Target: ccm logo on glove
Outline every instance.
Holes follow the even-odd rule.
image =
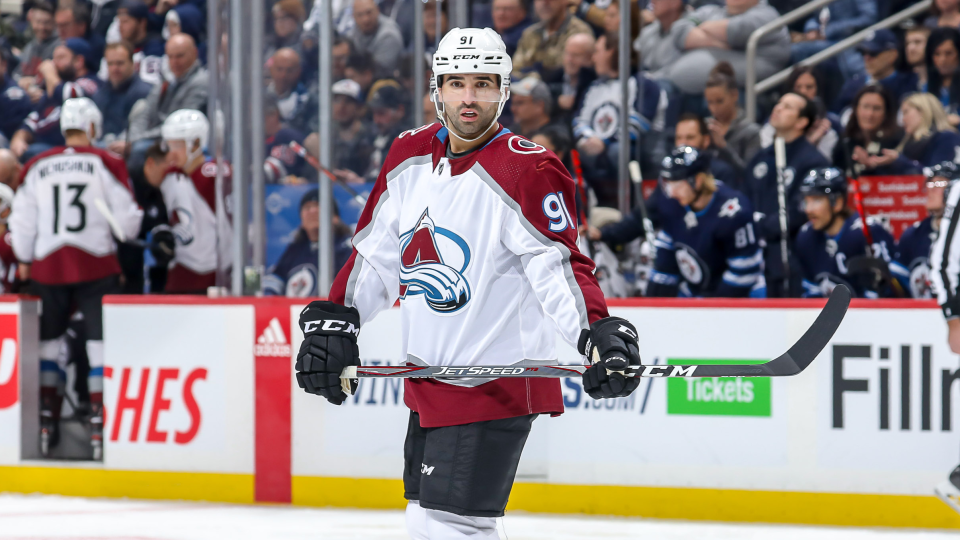
[[[360,329],[353,324],[346,321],[338,320],[317,320],[315,321],[305,321],[303,332],[308,333],[319,330],[321,331],[349,333],[358,336]]]

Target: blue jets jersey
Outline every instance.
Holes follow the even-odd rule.
[[[904,231],[896,248],[893,261],[890,266],[893,276],[897,279],[912,298],[933,298],[930,282],[930,264],[929,259],[931,246],[937,237],[937,232],[933,229],[931,216],[914,224]]]
[[[859,214],[855,213],[845,220],[841,231],[835,236],[830,236],[813,228],[809,222],[803,225],[797,237],[795,245],[795,254],[802,271],[803,297],[827,297],[837,284],[844,284],[859,297],[876,298],[882,296],[890,296],[889,291],[878,291],[869,289],[867,276],[851,274],[849,270],[850,261],[857,257],[866,257],[865,239]],[[894,244],[892,234],[879,224],[869,223],[870,231],[873,239],[872,252],[874,258],[882,260],[885,265],[889,265]]]
[[[647,296],[668,296],[765,297],[766,291],[763,269],[763,254],[756,237],[753,224],[753,207],[744,195],[730,187],[720,183],[710,202],[703,210],[696,212],[668,197],[659,197],[658,210],[661,229],[655,239],[656,257],[647,292]]]
[[[263,282],[264,294],[268,296],[311,297],[318,295],[317,283],[318,267],[318,242],[311,242],[301,229],[295,239],[286,249],[277,263],[269,271]],[[334,272],[338,272],[346,262],[352,251],[352,247],[349,236],[336,235],[334,239]]]

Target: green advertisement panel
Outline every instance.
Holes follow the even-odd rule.
[[[667,413],[678,415],[709,415],[771,417],[771,380],[767,377],[706,377],[702,378],[667,378]],[[767,360],[681,358],[672,358],[667,360],[667,365],[761,364]]]

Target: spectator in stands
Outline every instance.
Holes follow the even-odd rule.
[[[89,4],[77,1],[72,3],[62,2],[57,9],[54,15],[55,24],[59,38],[63,41],[73,38],[81,38],[86,40],[91,48],[90,59],[89,63],[94,71],[98,69],[105,46],[105,41],[103,37],[92,32],[90,25],[90,9]]]
[[[309,118],[317,114],[316,109],[318,105],[307,88],[301,81],[301,71],[302,67],[300,55],[293,48],[280,48],[272,56],[268,66],[269,82],[267,90],[275,95],[282,121],[294,126],[303,131]]]
[[[557,112],[568,118],[581,106],[586,91],[596,78],[596,72],[593,68],[592,59],[595,49],[596,41],[591,34],[573,34],[566,42],[563,50],[562,67],[542,74],[542,78],[550,87],[557,106]]]
[[[745,50],[750,34],[762,26],[779,17],[779,13],[765,2],[757,0],[727,0],[725,7],[706,4],[675,24],[682,26],[677,32],[677,45],[686,52],[672,65],[667,78],[685,94],[699,94],[703,92],[711,69],[719,62],[725,61],[730,63],[737,78],[737,85],[743,85],[747,67]],[[786,65],[790,56],[790,39],[786,27],[767,35],[760,40],[754,67],[759,81],[776,73]]]
[[[307,14],[302,0],[280,0],[273,5],[271,12],[273,19],[273,32],[265,36],[266,43],[264,58],[271,58],[278,49],[286,48],[291,49],[298,54],[302,54],[301,37],[301,30]]]
[[[32,103],[24,90],[18,86],[14,80],[8,75],[9,55],[5,49],[0,49],[0,112],[0,148],[7,148],[12,137],[33,109]]]
[[[955,160],[960,153],[960,135],[950,122],[947,114],[940,102],[930,93],[915,93],[906,98],[901,107],[901,115],[905,136],[896,149],[885,149],[877,156],[867,158],[867,163],[871,168],[888,167],[892,174],[919,174],[923,167],[929,167],[945,161]]]
[[[164,52],[164,40],[157,35],[147,32],[149,9],[142,0],[124,0],[120,5],[117,11],[117,25],[121,39],[131,44],[134,49],[133,61],[140,78],[151,85],[160,83],[162,79],[161,65]],[[105,71],[106,66],[101,63],[101,78],[106,79]]]
[[[791,48],[791,63],[795,64],[813,55],[875,23],[878,17],[878,4],[876,0],[836,0],[807,19],[802,33],[796,32],[791,33],[793,44]],[[847,78],[863,73],[863,62],[854,52],[846,51],[838,56],[841,73]]]
[[[657,79],[664,78],[672,65],[679,59],[683,52],[682,48],[678,46],[679,32],[685,31],[685,27],[681,25],[675,25],[687,12],[687,0],[652,0],[650,3],[655,20],[643,28],[638,38],[634,44],[634,48],[641,53],[643,69],[650,71],[650,76]]]
[[[956,117],[960,103],[960,77],[955,77],[960,63],[960,29],[942,27],[933,30],[929,36],[925,53],[926,61],[928,82],[925,91],[939,98],[940,102],[951,117],[951,124],[955,127],[960,124],[960,117]]]
[[[133,111],[129,121],[130,141],[136,142],[134,150],[144,151],[159,136],[162,123],[172,113],[181,109],[192,109],[202,111],[206,109],[208,89],[208,73],[198,60],[196,44],[191,36],[182,33],[171,37],[167,42],[165,48],[173,80],[165,84],[154,86],[150,93],[145,99],[145,105]]]
[[[355,52],[348,58],[345,70],[346,78],[358,83],[361,90],[361,100],[365,102],[369,91],[377,78],[375,73],[376,65],[373,58],[369,53],[361,52]]]
[[[825,157],[831,160],[839,139],[839,134],[842,130],[842,123],[837,115],[826,110],[820,97],[819,89],[821,85],[819,74],[813,66],[800,66],[794,69],[785,85],[785,92],[794,92],[816,103],[818,114],[817,120],[807,134],[807,139],[818,148]],[[775,130],[768,121],[760,130],[761,147],[767,147],[773,144]]]
[[[710,158],[710,171],[714,178],[737,189],[742,185],[742,177],[731,165],[722,158],[713,146],[706,122],[702,117],[692,113],[686,113],[681,115],[675,127],[674,147],[688,146],[695,148]]]
[[[511,85],[510,107],[515,123],[510,129],[513,132],[528,138],[551,122],[552,98],[546,84],[535,77],[529,76]]]
[[[38,68],[39,74],[44,78],[45,92],[37,107],[27,118],[11,140],[10,149],[24,161],[52,147],[63,145],[65,141],[60,129],[59,119],[61,106],[66,99],[94,95],[102,84],[91,71],[90,66],[94,65],[91,46],[81,38],[71,38],[56,47],[52,60],[43,61]]]
[[[334,130],[336,139],[334,143],[335,168],[333,172],[345,181],[355,181],[366,173],[373,137],[371,129],[362,116],[363,104],[359,84],[348,78],[335,83],[332,87],[333,99],[333,112]]]
[[[860,89],[853,101],[851,107],[852,113],[843,134],[843,141],[835,147],[833,158],[834,165],[851,175],[855,173],[865,175],[885,175],[890,173],[885,167],[875,168],[871,163],[871,159],[879,155],[886,149],[895,149],[903,138],[903,134],[897,125],[897,104],[887,89],[877,84],[870,84]]]
[[[35,78],[38,74],[37,69],[41,62],[52,58],[54,49],[58,43],[58,37],[54,31],[54,10],[51,4],[45,0],[39,0],[34,2],[28,13],[28,18],[33,37],[20,53],[20,62],[14,72],[14,77],[19,79],[20,86],[25,90],[36,89],[30,94],[34,103],[38,102],[43,92],[35,84]]]
[[[385,84],[374,91],[368,103],[372,114],[372,118],[376,131],[372,144],[369,167],[364,181],[370,182],[375,181],[383,163],[393,143],[400,134],[411,127],[407,119],[407,105],[409,98],[399,85]]]
[[[105,57],[108,67],[108,80],[92,98],[103,115],[102,138],[101,143],[117,154],[124,155],[127,149],[126,143],[129,114],[137,101],[146,97],[152,91],[152,86],[140,79],[135,70],[133,59],[133,47],[127,42],[109,44],[105,51]]]
[[[436,2],[431,0],[424,5],[423,19],[425,39],[425,54],[432,55],[436,50],[438,45],[438,41],[436,37],[437,30],[436,26],[437,22],[436,17],[437,17]],[[443,2],[440,9],[441,35],[440,39],[446,34],[449,29],[449,22],[447,12],[447,7],[450,2]],[[408,50],[413,51],[412,41]]]
[[[0,149],[0,183],[15,189],[19,186],[20,180],[21,164],[14,153],[7,149]]]
[[[740,176],[745,177],[746,164],[751,160],[760,148],[759,126],[747,120],[744,112],[739,105],[739,92],[732,66],[726,62],[722,62],[713,68],[707,80],[704,94],[711,116],[706,120],[713,144],[718,151],[719,157],[733,166]]]
[[[583,191],[586,187],[581,176],[573,165],[571,155],[573,148],[573,142],[568,129],[562,125],[554,123],[546,126],[531,137],[531,141],[542,146],[554,153],[565,167],[576,185],[576,205],[578,222],[582,225],[586,223],[585,215],[588,207],[586,195]]]
[[[933,0],[930,10],[930,15],[924,21],[924,26],[933,29],[940,27],[960,28],[960,0]]]
[[[533,22],[528,15],[526,0],[492,0],[492,15],[493,27],[501,36],[506,46],[507,54],[513,57],[523,33]]]
[[[913,71],[917,76],[917,90],[920,90],[927,85],[927,75],[925,53],[927,43],[931,30],[924,26],[914,26],[906,30],[905,39],[905,67],[900,71]]]
[[[338,80],[346,78],[346,69],[349,59],[354,52],[352,41],[339,35],[335,39],[332,51],[333,73],[333,79]]]
[[[305,137],[302,132],[290,127],[284,122],[276,96],[268,92],[263,105],[265,140],[266,149],[264,166],[265,178],[268,183],[298,184],[305,183],[309,165],[291,146],[291,142],[303,145]]]
[[[206,65],[207,55],[205,36],[204,15],[196,5],[185,3],[173,7],[166,13],[164,29],[162,34],[164,38],[168,40],[177,34],[184,33],[192,37],[198,50],[198,59],[202,65]]]
[[[287,247],[275,266],[269,269],[269,274],[264,280],[264,294],[270,296],[283,296],[303,298],[318,296],[317,269],[319,259],[318,242],[320,227],[319,194],[317,189],[306,193],[301,200],[300,207],[301,225],[291,243]],[[335,207],[331,223],[334,235],[334,273],[338,272],[346,262],[352,251],[350,240],[353,232],[342,222]]]
[[[400,30],[395,22],[381,14],[378,6],[375,0],[353,0],[353,14],[356,25],[351,36],[354,46],[358,52],[369,53],[374,59],[378,76],[390,76],[396,68],[400,55],[404,49],[403,41]]]
[[[788,240],[791,244],[806,219],[802,212],[801,195],[799,191],[800,179],[804,178],[811,169],[830,166],[829,162],[806,138],[807,131],[812,128],[817,118],[817,108],[815,103],[801,95],[791,92],[782,96],[771,114],[770,122],[776,130],[776,135],[785,139],[786,167],[782,172],[786,191]],[[795,257],[790,253],[790,270],[791,282],[788,290],[784,286],[784,269],[781,257],[780,240],[782,236],[779,218],[778,185],[778,173],[775,157],[775,145],[761,150],[751,160],[747,170],[744,192],[748,194],[756,212],[760,214],[755,226],[758,237],[766,241],[765,260],[765,271],[767,287],[769,297],[799,296],[800,290],[799,270],[796,266]]]
[[[594,190],[601,206],[616,206],[618,157],[622,144],[625,152],[629,150],[642,128],[642,120],[636,109],[637,87],[635,78],[630,77],[628,97],[630,142],[619,140],[620,111],[625,97],[621,95],[618,68],[618,42],[615,37],[601,36],[596,42],[593,60],[598,77],[587,91],[580,109],[576,114],[572,125],[577,148],[581,154],[585,178]]]
[[[561,67],[564,47],[570,36],[577,34],[594,34],[589,25],[569,12],[567,0],[534,0],[534,10],[540,21],[524,30],[513,58],[514,75],[519,78],[526,72],[552,70]]]
[[[887,88],[899,103],[904,95],[917,91],[917,76],[911,72],[900,72],[895,69],[899,58],[899,44],[895,34],[891,30],[882,29],[875,32],[872,39],[862,42],[858,48],[863,57],[863,61],[866,68],[866,75],[857,75],[847,81],[842,88],[838,99],[837,110],[849,114],[846,110],[858,90],[868,84],[876,82]]]

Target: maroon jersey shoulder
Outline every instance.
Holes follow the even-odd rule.
[[[86,147],[72,147],[76,153],[85,153],[97,155],[116,180],[126,187],[128,190],[132,191],[126,163],[121,156],[109,150],[91,146]]]
[[[21,185],[36,163],[46,158],[63,153],[67,147],[59,146],[43,152],[35,156],[26,163],[22,169],[20,174],[19,183]]]
[[[215,161],[211,160],[205,162],[199,167],[192,172],[189,176],[197,191],[209,206],[211,210],[215,212],[216,208],[216,182],[218,166]],[[229,180],[230,174],[230,169],[228,164],[222,164],[224,178]]]
[[[388,174],[409,158],[416,156],[429,155],[433,154],[436,146],[435,141],[439,142],[436,136],[442,127],[439,122],[409,130],[402,133],[397,137],[391,146],[381,171]]]
[[[574,184],[562,163],[553,152],[519,135],[509,132],[505,132],[492,141],[478,153],[477,163],[503,188],[505,192],[515,198],[526,192],[533,190],[538,193],[566,189],[573,190]]]

